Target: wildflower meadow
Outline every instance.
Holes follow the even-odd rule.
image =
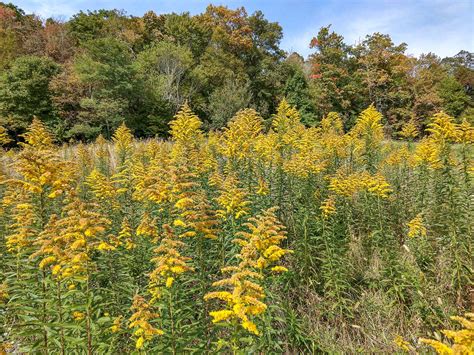
[[[422,132],[412,120],[402,127],[395,141],[385,137],[381,114],[372,105],[360,112],[353,128],[344,133],[341,119],[335,111],[326,115],[318,126],[303,126],[298,111],[283,99],[274,115],[265,121],[254,109],[239,110],[224,129],[205,131],[198,116],[185,103],[169,124],[169,139],[137,139],[123,123],[108,141],[101,136],[93,143],[56,144],[55,137],[40,120],[34,119],[18,147],[0,150],[0,353],[62,354],[305,353],[392,353],[437,351],[442,354],[472,354],[474,334],[473,241],[473,156],[474,128],[466,121],[458,123],[445,112],[434,114]],[[10,139],[5,129],[0,128],[0,144],[5,145]]]

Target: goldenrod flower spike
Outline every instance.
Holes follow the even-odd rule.
[[[23,136],[25,142],[19,143],[24,146],[29,146],[34,147],[40,149],[48,148],[52,148],[53,144],[53,137],[44,124],[36,117],[34,117],[32,122],[27,131]]]
[[[288,103],[286,99],[283,99],[280,103],[278,107],[277,112],[273,117],[272,122],[272,127],[274,131],[280,134],[286,134],[298,128],[302,127],[300,120],[300,115],[296,108],[292,106]]]
[[[159,314],[152,311],[151,307],[142,296],[135,295],[131,309],[134,313],[132,315],[129,319],[129,328],[133,330],[133,335],[136,339],[135,348],[139,350],[145,347],[146,343],[150,341],[155,337],[159,335],[163,335],[165,333],[163,331],[154,327],[151,322],[159,317]]]
[[[0,126],[0,146],[8,144],[11,140],[9,136],[8,135],[7,130],[2,126]]]
[[[114,142],[116,151],[118,156],[123,160],[130,154],[133,147],[133,135],[130,129],[123,122],[117,129],[114,133],[112,140]]]
[[[398,347],[404,351],[408,352],[412,350],[412,348],[410,345],[410,343],[405,340],[402,336],[398,335],[394,338],[393,342],[398,346],[396,347]]]
[[[458,142],[465,144],[473,144],[474,142],[474,128],[465,118],[462,123],[458,126]]]
[[[122,326],[123,316],[119,316],[115,318],[114,319],[113,324],[110,328],[110,330],[112,333],[116,333],[120,331]]]
[[[329,218],[332,215],[336,213],[336,208],[335,197],[332,195],[322,202],[320,209],[322,212],[324,220],[325,219]]]
[[[158,237],[159,236],[157,228],[156,219],[151,217],[149,213],[145,212],[138,227],[137,226],[136,235],[139,236],[143,236],[151,238],[156,241]]]
[[[322,132],[325,134],[337,134],[339,135],[343,133],[343,124],[341,119],[338,113],[336,112],[330,112],[321,120],[321,124]]]
[[[280,244],[286,237],[284,229],[274,214],[275,208],[271,208],[255,218],[251,218],[246,225],[250,232],[237,233],[239,237],[233,241],[242,247],[238,257],[241,261],[238,265],[222,268],[221,272],[230,274],[229,277],[213,283],[213,287],[222,287],[228,290],[207,293],[204,300],[218,299],[223,302],[225,308],[209,313],[213,318],[213,323],[227,322],[225,323],[239,322],[242,328],[255,335],[261,335],[253,318],[265,312],[267,305],[262,301],[265,297],[264,289],[260,284],[264,277],[263,271],[268,268],[275,273],[279,273],[289,271],[284,266],[274,265],[284,255],[292,251],[281,248]]]
[[[217,216],[225,220],[230,217],[238,219],[248,214],[248,206],[251,202],[247,200],[247,194],[244,189],[243,189],[238,186],[239,182],[237,178],[233,175],[229,175],[224,178],[220,176],[213,176],[210,180],[211,184],[217,185],[220,194],[216,199],[217,202],[220,208],[216,212]]]
[[[365,171],[351,174],[346,176],[342,174],[338,174],[330,179],[329,189],[339,195],[346,197],[353,197],[358,193],[365,191],[370,194],[383,198],[388,198],[392,190],[389,183],[386,180],[384,176],[379,173],[372,175]]]
[[[442,164],[440,158],[440,146],[433,139],[425,138],[418,143],[415,149],[414,158],[414,166],[423,165],[427,166],[432,169],[438,169],[442,167]]]
[[[362,137],[371,138],[374,142],[372,143],[380,143],[383,138],[383,127],[381,122],[382,118],[382,114],[376,110],[375,106],[372,104],[365,110],[361,112],[352,131],[354,133]]]
[[[474,354],[474,313],[466,313],[464,317],[455,316],[450,318],[461,324],[463,328],[459,330],[442,330],[442,332],[446,337],[452,341],[452,343],[430,339],[420,338],[420,341],[432,347],[439,355],[467,355]]]
[[[171,288],[175,280],[182,274],[193,270],[194,269],[187,264],[191,259],[181,255],[180,251],[185,245],[173,232],[172,228],[168,225],[163,225],[164,233],[159,246],[153,250],[155,257],[151,260],[155,265],[155,269],[149,274],[150,281],[149,286],[150,292],[153,297],[153,302],[161,297],[161,288]]]
[[[53,276],[59,279],[63,279],[74,276],[81,277],[87,272],[87,265],[91,263],[90,255],[95,250],[106,251],[115,249],[114,245],[105,232],[112,222],[99,213],[93,211],[97,210],[97,206],[93,204],[88,204],[83,202],[73,194],[69,197],[69,202],[63,209],[62,217],[59,218],[53,215],[36,242],[39,248],[31,257],[42,256],[38,267],[43,268],[49,267]]]
[[[404,124],[401,131],[399,133],[400,136],[406,139],[412,139],[416,138],[419,134],[418,128],[417,127],[413,120],[410,120],[410,121]]]
[[[123,246],[128,250],[135,248],[136,246],[135,242],[134,242],[132,234],[133,232],[129,222],[127,218],[125,217],[122,222],[120,231],[117,238],[118,240],[118,244]]]
[[[118,194],[118,192],[111,180],[98,170],[94,169],[89,175],[86,179],[86,184],[90,189],[90,190],[98,201],[111,202],[115,207],[117,203],[115,200]]]
[[[201,130],[202,123],[198,116],[193,113],[186,102],[181,108],[179,112],[175,115],[173,120],[169,124],[171,128],[170,133],[174,143],[172,149],[172,156],[177,164],[186,163],[195,167],[199,165],[201,158],[199,155],[199,147],[204,138],[203,133]]]
[[[376,166],[378,154],[379,154],[383,138],[384,138],[382,120],[382,114],[375,109],[374,105],[370,105],[367,109],[360,113],[355,125],[347,136],[351,139],[355,149],[353,153],[359,154],[363,159],[367,168],[372,172],[376,171]]]
[[[254,109],[245,109],[238,112],[230,122],[227,128],[224,130],[222,143],[220,147],[222,154],[230,159],[240,160],[246,158],[252,158],[255,147],[256,138],[263,132],[263,119]]]
[[[426,237],[427,233],[426,227],[424,226],[423,221],[422,215],[420,212],[417,216],[407,223],[408,231],[408,235],[411,239],[418,236],[422,237]]]
[[[426,131],[430,133],[430,139],[431,139],[440,144],[443,144],[449,142],[456,142],[459,137],[459,132],[457,126],[454,121],[454,118],[442,112],[436,114],[432,117],[430,122]]]

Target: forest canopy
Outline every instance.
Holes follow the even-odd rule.
[[[17,6],[0,2],[0,125],[7,127],[9,135],[17,140],[36,116],[44,122],[61,141],[76,140],[89,141],[102,134],[108,138],[123,121],[138,137],[167,136],[169,121],[186,101],[202,119],[205,129],[220,129],[242,108],[254,108],[266,119],[275,113],[278,102],[285,98],[300,111],[302,122],[308,126],[316,125],[330,112],[339,112],[346,131],[353,126],[358,113],[373,103],[382,114],[385,131],[395,139],[404,123],[413,122],[421,131],[426,127],[427,119],[441,110],[461,121],[474,121],[473,90],[474,75],[472,54],[463,51],[451,58],[441,58],[432,53],[423,54],[416,58],[406,54],[406,43],[394,43],[389,34],[373,33],[357,44],[350,45],[328,25],[316,30],[310,45],[314,52],[306,59],[297,53],[287,53],[279,47],[284,32],[278,23],[267,20],[261,11],[250,14],[243,8],[232,9],[222,6],[209,5],[204,13],[193,15],[186,13],[157,14],[151,10],[140,17],[131,16],[120,10],[81,11],[66,21],[43,19],[34,14],[28,14]]]

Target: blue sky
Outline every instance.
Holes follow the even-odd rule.
[[[249,13],[261,9],[268,20],[279,22],[285,34],[280,47],[288,51],[296,51],[305,56],[312,53],[308,46],[310,40],[318,31],[320,27],[331,24],[334,31],[344,36],[346,43],[351,44],[363,39],[366,34],[377,32],[390,34],[396,44],[403,42],[408,44],[408,53],[416,56],[422,53],[433,52],[441,56],[452,56],[462,49],[474,52],[474,0],[333,0],[329,1],[313,0],[224,0],[219,1],[201,0],[32,0],[9,0],[29,13],[33,12],[43,17],[57,17],[66,19],[80,10],[92,10],[102,8],[110,9],[114,8],[121,9],[132,15],[141,15],[148,10],[153,10],[157,13],[180,12],[188,11],[193,14],[203,12],[209,3],[226,5],[231,8],[244,6]]]

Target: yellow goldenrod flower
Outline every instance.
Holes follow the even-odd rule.
[[[181,219],[177,219],[173,221],[173,226],[178,227],[180,227],[185,228],[187,226],[185,222],[184,223]]]
[[[196,136],[201,134],[200,128],[202,124],[200,120],[191,110],[188,104],[186,102],[181,108],[177,115],[175,116],[174,120],[170,122],[171,131],[170,131],[173,141],[182,143],[192,141]]]
[[[11,140],[8,135],[7,131],[6,130],[3,126],[0,126],[0,146],[8,144]]]
[[[122,222],[121,229],[119,232],[117,239],[118,241],[117,245],[124,245],[127,250],[133,249],[136,245],[134,242],[132,235],[132,229],[129,223],[127,218],[124,218]]]
[[[187,265],[187,262],[191,259],[181,255],[179,249],[185,245],[182,241],[178,240],[173,231],[169,225],[163,225],[164,233],[159,246],[154,249],[155,256],[152,260],[155,264],[155,268],[149,275],[150,280],[149,285],[149,289],[154,301],[160,297],[161,293],[160,291],[162,287],[170,288],[177,277],[185,272],[192,271],[194,269]]]
[[[133,135],[128,127],[123,122],[117,129],[114,133],[112,139],[115,144],[115,148],[119,157],[123,160],[125,160],[126,155],[129,154],[133,145]]]
[[[203,140],[203,134],[201,130],[202,123],[198,116],[193,113],[187,103],[185,103],[174,117],[174,118],[169,124],[171,128],[170,133],[174,143],[172,149],[172,156],[176,163],[185,162],[193,166],[194,167],[198,165],[201,160],[199,155],[200,149],[200,145]]]
[[[325,162],[322,146],[318,143],[320,132],[314,128],[309,128],[299,133],[299,139],[292,144],[292,148],[287,159],[284,160],[283,165],[284,171],[295,176],[302,178],[306,178],[310,175],[320,173],[326,166],[326,160]]]
[[[242,188],[238,187],[239,181],[235,176],[230,175],[221,180],[218,187],[220,194],[216,199],[217,203],[222,208],[216,211],[216,215],[224,220],[232,216],[233,218],[238,219],[248,214],[248,206],[250,203],[247,199],[247,193]]]
[[[137,226],[136,235],[139,236],[144,236],[155,239],[158,238],[158,233],[156,223],[156,219],[152,218],[151,217],[147,211],[143,216],[141,221],[138,227]]]
[[[182,198],[175,203],[175,207],[178,209],[183,209],[190,206],[193,202],[194,201],[190,198]]]
[[[96,205],[83,203],[78,197],[71,193],[70,200],[63,208],[63,217],[59,218],[53,215],[39,236],[36,242],[39,248],[33,256],[40,255],[45,256],[39,267],[43,267],[54,263],[51,269],[52,274],[60,279],[73,276],[79,276],[86,271],[86,264],[91,264],[90,254],[95,250],[110,250],[114,248],[105,236],[106,228],[111,224],[110,220],[106,219],[98,212],[93,211],[98,209]]]
[[[114,250],[115,248],[115,247],[105,242],[101,242],[97,247],[97,250],[102,251],[107,251]]]
[[[21,144],[27,147],[27,145],[39,148],[39,149],[44,148],[51,147],[53,144],[53,138],[50,132],[47,130],[45,125],[35,116],[26,133],[23,136],[26,142]]]
[[[378,173],[374,175],[371,175],[367,172],[360,172],[358,173],[354,173],[347,176],[339,174],[334,177],[330,180],[329,190],[333,191],[337,194],[346,197],[353,197],[357,192],[365,191],[370,194],[378,196],[386,199],[392,191],[384,176]]]
[[[243,322],[242,323],[242,327],[252,333],[258,336],[260,334],[256,326],[252,321],[247,320]]]
[[[338,135],[343,133],[343,124],[341,119],[338,113],[336,112],[329,112],[321,121],[321,126],[323,133],[327,134],[330,133],[338,134]]]
[[[326,219],[330,216],[336,213],[336,207],[335,200],[334,196],[331,196],[322,202],[320,209],[322,211],[324,219],[325,218]]]
[[[356,123],[353,129],[353,132],[365,137],[369,137],[375,141],[372,143],[379,143],[383,138],[383,127],[381,123],[382,118],[382,114],[376,110],[373,104],[365,110],[361,112]]]
[[[403,339],[403,337],[399,335],[397,335],[393,340],[394,342],[397,346],[398,347],[404,351],[409,351],[411,350],[410,343]]]
[[[462,123],[458,126],[458,142],[465,144],[473,144],[474,142],[474,128],[465,118]]]
[[[86,179],[86,184],[97,199],[102,202],[111,202],[114,207],[118,207],[117,203],[115,199],[119,194],[117,190],[110,179],[96,169],[94,169],[89,175]]]
[[[4,301],[5,301],[9,298],[8,287],[6,283],[2,283],[1,285],[0,283],[0,303],[4,303]]]
[[[218,223],[215,212],[208,201],[208,197],[204,191],[195,189],[196,185],[196,176],[185,169],[179,169],[172,174],[173,200],[178,200],[175,204],[179,218],[174,221],[174,225],[188,230],[181,233],[179,237],[192,237],[197,236],[215,240],[217,231],[216,227]]]
[[[238,112],[230,122],[228,126],[224,131],[222,143],[220,150],[223,154],[225,156],[231,159],[240,160],[246,158],[251,158],[255,147],[256,138],[263,132],[263,119],[254,109],[245,109]]]
[[[123,316],[119,316],[115,318],[114,319],[113,324],[110,328],[110,329],[112,333],[116,333],[120,331],[121,327],[122,319],[123,321]]]
[[[73,316],[74,320],[79,321],[85,318],[85,314],[82,312],[75,311],[74,313],[73,311]]]
[[[430,139],[423,139],[416,147],[414,157],[414,165],[421,165],[423,164],[428,166],[433,169],[437,169],[442,167],[442,164],[440,160],[440,148],[438,144],[434,141]]]
[[[174,279],[173,277],[167,277],[166,282],[166,288],[171,288],[171,287],[173,283]],[[175,270],[177,269],[175,268],[174,268]]]
[[[404,124],[399,134],[400,136],[406,139],[412,139],[416,138],[419,134],[418,129],[413,120],[410,120],[410,121]]]
[[[241,250],[238,256],[241,261],[238,266],[231,266],[220,269],[224,273],[231,273],[229,277],[212,283],[214,287],[222,287],[229,288],[229,291],[211,292],[205,295],[204,300],[218,299],[225,302],[225,308],[211,313],[214,323],[227,322],[238,320],[243,328],[255,335],[260,335],[256,325],[252,318],[262,314],[267,309],[267,305],[261,301],[265,298],[264,289],[258,282],[264,278],[263,274],[253,270],[264,269],[291,251],[279,247],[280,242],[286,238],[284,229],[274,214],[275,208],[271,208],[255,218],[251,218],[246,225],[250,232],[237,233],[239,237],[233,241],[240,246]],[[286,272],[287,268],[280,266],[274,266],[271,270],[275,272]]]
[[[266,182],[263,178],[260,177],[258,183],[258,188],[256,192],[257,195],[261,195],[264,196],[268,194],[269,192],[269,188]]]
[[[454,118],[442,112],[436,114],[432,117],[430,122],[426,131],[431,134],[430,138],[436,142],[441,144],[445,142],[455,142],[458,140],[459,132],[455,123]]]
[[[129,328],[133,330],[133,334],[137,337],[136,344],[136,348],[140,349],[144,347],[146,341],[152,340],[155,336],[164,334],[163,331],[156,328],[152,325],[151,321],[152,321],[160,316],[157,313],[153,312],[150,306],[142,296],[136,295],[133,300],[133,305],[132,303],[131,310],[135,312],[132,315],[129,320]]]
[[[408,229],[408,236],[411,238],[418,237],[416,236],[426,237],[427,233],[426,227],[423,224],[423,220],[422,215],[420,212],[417,216],[407,223]]]
[[[392,190],[390,186],[383,175],[379,174],[375,174],[364,181],[366,190],[370,193],[374,195],[376,195],[383,198],[387,198],[392,191]]]
[[[449,330],[443,330],[442,332],[448,339],[452,340],[452,344],[430,339],[420,338],[420,341],[430,346],[439,354],[444,355],[451,354],[455,355],[460,354],[472,354],[474,351],[474,313],[468,313],[463,317],[455,316],[450,318],[460,323],[464,327],[460,330],[455,331]]]
[[[50,256],[45,258],[40,262],[39,267],[40,269],[44,269],[47,266],[55,262],[56,261],[56,257],[52,256]]]
[[[136,349],[139,350],[143,348],[144,342],[145,340],[143,336],[141,336],[137,339],[136,344]]]
[[[233,311],[227,310],[219,310],[221,311],[217,311],[209,312],[209,316],[213,317],[212,323],[216,323],[228,320],[230,318],[231,318],[234,313]]]
[[[277,113],[273,116],[272,121],[272,128],[278,133],[283,135],[288,134],[293,131],[297,128],[302,127],[300,120],[300,115],[296,108],[291,106],[284,98],[280,103],[277,109]],[[294,139],[288,139],[287,143],[291,143]]]

